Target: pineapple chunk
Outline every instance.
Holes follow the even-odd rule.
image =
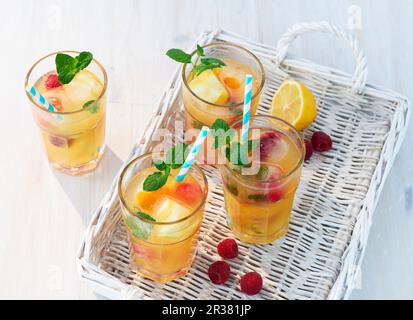
[[[189,83],[189,86],[194,93],[201,98],[211,103],[218,104],[225,104],[228,100],[229,94],[222,83],[218,79],[212,70],[207,70],[203,72]]]

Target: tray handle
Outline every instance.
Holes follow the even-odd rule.
[[[352,91],[356,93],[362,93],[365,87],[368,69],[367,60],[362,50],[360,49],[358,40],[352,35],[344,31],[330,23],[325,21],[320,22],[313,22],[296,24],[289,28],[286,32],[280,39],[277,45],[275,60],[280,65],[284,60],[287,54],[290,44],[299,36],[309,33],[320,32],[333,34],[340,38],[344,39],[349,44],[353,51],[354,56],[356,60],[356,68],[353,74],[352,85]]]

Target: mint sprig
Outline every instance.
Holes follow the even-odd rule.
[[[225,146],[225,153],[226,157],[232,164],[237,165],[243,167],[247,167],[251,165],[247,161],[247,154],[252,152],[252,151],[259,143],[259,139],[249,140],[247,146],[242,146],[240,142],[232,141],[235,135],[235,129],[231,128],[228,123],[224,120],[218,118],[212,126],[213,131],[212,132],[215,139],[214,144],[214,148],[220,148]]]
[[[155,222],[157,221],[151,216],[147,214],[140,211],[135,211],[134,214],[140,217],[140,218]]]
[[[172,169],[176,169],[180,168],[183,164],[189,152],[187,144],[178,144],[173,147],[167,152],[165,161],[155,161],[154,164],[155,167],[158,171],[148,176],[144,181],[143,186],[143,190],[148,192],[155,191],[159,189],[165,185]]]
[[[196,60],[194,64],[192,61],[192,56],[180,49],[174,48],[167,51],[166,55],[172,59],[178,62],[186,64],[193,64],[193,70],[196,76],[198,76],[204,71],[225,66],[225,63],[221,60],[216,58],[210,57],[206,57],[204,50],[201,46],[197,45],[196,54]]]
[[[67,84],[71,82],[78,72],[86,68],[91,62],[93,58],[92,53],[88,52],[81,52],[78,56],[74,57],[62,53],[58,53],[55,58],[56,70],[58,74],[58,78],[59,82],[63,84]]]
[[[267,196],[264,194],[250,194],[252,195],[248,195],[248,199],[252,200],[256,202],[263,202],[267,200]]]

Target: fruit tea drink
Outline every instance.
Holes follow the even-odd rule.
[[[47,56],[38,61],[31,69],[26,79],[26,87],[32,84],[43,97],[55,107],[54,111],[47,110],[28,94],[32,104],[32,113],[40,129],[48,158],[52,166],[66,174],[77,175],[85,173],[95,169],[104,151],[105,135],[106,95],[107,78],[106,73],[102,66],[87,53],[67,52],[58,52]],[[83,64],[82,68],[78,68],[63,75],[63,84],[59,79],[60,75],[56,70],[60,70],[77,59]],[[58,65],[57,56],[67,58]],[[84,61],[80,57],[86,57]]]
[[[246,74],[252,74],[254,78],[253,85],[251,109],[251,114],[255,114],[265,80],[265,76],[262,64],[255,55],[243,48],[232,44],[224,43],[214,43],[208,45],[203,48],[204,57],[218,59],[226,65],[219,64],[216,68],[208,69],[197,75],[197,68],[192,64],[185,64],[182,71],[183,83],[183,99],[185,111],[185,129],[198,129],[205,125],[210,127],[218,117],[230,124],[242,118],[244,94],[244,84]],[[195,58],[198,53],[196,51],[192,56],[192,61],[198,61],[203,59],[199,57]]]
[[[205,176],[196,164],[192,166],[182,182],[176,182],[175,177],[178,173],[178,169],[172,169],[164,185],[155,191],[145,191],[145,180],[158,171],[153,165],[152,154],[146,154],[132,161],[124,170],[119,181],[119,195],[122,205],[123,218],[127,231],[132,260],[139,273],[155,282],[165,283],[186,275],[190,268],[196,252],[198,236],[204,213],[204,206],[208,188]]]
[[[303,142],[296,130],[283,120],[268,116],[256,116],[251,118],[251,129],[260,129],[259,141],[253,152],[259,152],[259,157],[253,164],[259,168],[254,175],[242,175],[241,167],[228,163],[220,167],[224,188],[224,193],[228,224],[234,233],[241,241],[258,244],[266,244],[282,237],[287,233],[296,190],[299,184],[304,154],[304,147]],[[234,128],[240,127],[241,123],[235,123]]]

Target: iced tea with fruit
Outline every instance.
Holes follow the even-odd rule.
[[[78,175],[95,169],[104,151],[105,137],[106,93],[107,80],[106,73],[102,66],[89,55],[88,62],[79,61],[84,65],[74,70],[70,70],[69,64],[75,64],[77,57],[82,56],[82,53],[72,52],[59,52],[48,56],[38,61],[30,70],[26,80],[26,88],[31,82],[39,94],[46,99],[55,109],[50,110],[41,105],[28,93],[28,96],[32,103],[32,112],[40,129],[48,158],[53,167],[67,174]],[[63,77],[64,84],[59,79],[60,75],[57,71],[66,68],[66,79]],[[66,57],[67,61],[57,66],[57,55]]]
[[[228,162],[220,168],[222,177],[228,224],[234,233],[240,240],[248,243],[261,244],[269,243],[284,236],[287,232],[294,201],[295,193],[299,184],[305,149],[301,138],[297,131],[283,120],[268,116],[256,116],[251,118],[251,130],[259,129],[259,139],[253,151],[260,156],[249,165],[257,168],[256,173],[249,175],[243,174],[242,167]],[[240,123],[235,123],[234,128],[240,127]]]
[[[193,165],[182,182],[178,182],[174,179],[178,173],[178,169],[171,169],[162,186],[154,191],[148,191],[146,183],[149,176],[160,174],[159,167],[155,167],[151,154],[146,154],[130,162],[123,172],[119,181],[119,195],[122,205],[122,216],[127,231],[132,260],[139,273],[145,277],[161,283],[165,283],[186,275],[189,270],[196,253],[199,232],[204,213],[204,206],[208,188],[205,176],[197,165]]]

